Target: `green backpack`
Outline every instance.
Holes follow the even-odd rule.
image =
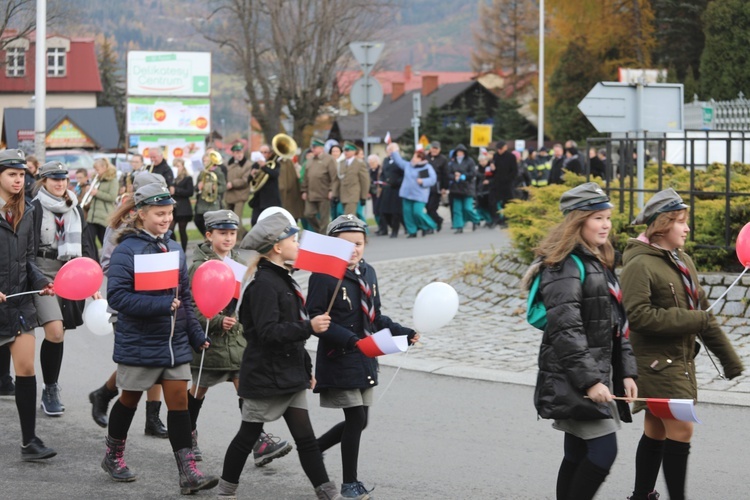
[[[527,303],[527,322],[538,329],[544,330],[547,324],[547,313],[546,308],[539,295],[539,290],[541,279],[541,272],[539,272],[534,279],[529,291]],[[579,270],[581,283],[583,283],[585,276],[585,271],[583,263],[579,257],[574,254],[570,254],[570,256],[576,264]]]

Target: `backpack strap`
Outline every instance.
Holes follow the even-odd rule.
[[[571,253],[570,256],[576,264],[579,270],[580,278],[581,283],[583,283],[585,279],[585,268],[583,263],[581,259],[576,255]]]

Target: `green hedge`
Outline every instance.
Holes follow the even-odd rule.
[[[724,247],[724,235],[725,197],[723,193],[726,182],[724,164],[713,164],[704,170],[696,170],[694,189],[701,192],[696,198],[694,207],[695,216],[694,241],[688,241],[686,248],[701,271],[735,271],[741,268],[734,251],[721,248],[704,248],[710,246]],[[584,177],[567,173],[565,185],[553,185],[540,188],[528,187],[529,199],[525,201],[515,200],[504,209],[513,243],[522,258],[530,262],[533,257],[533,249],[553,225],[560,222],[563,218],[559,208],[559,199],[563,192],[585,181]],[[750,219],[750,164],[733,163],[731,167],[730,181],[732,192],[748,193],[748,197],[740,196],[733,198],[730,209],[731,242],[735,241],[740,230]],[[619,212],[619,180],[610,184],[610,196],[614,206],[612,236],[615,247],[622,252],[628,240],[644,230],[645,226],[630,226],[629,215]],[[685,168],[664,164],[662,190],[671,187],[678,191],[690,191],[690,172]],[[658,189],[658,170],[656,164],[650,164],[645,171],[644,184],[646,189]],[[627,211],[630,200],[626,199],[624,206]],[[690,197],[683,195],[687,203]],[[631,197],[626,190],[625,196]]]

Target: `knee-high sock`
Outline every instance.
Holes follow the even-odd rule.
[[[57,383],[59,376],[63,355],[63,342],[55,343],[45,340],[42,341],[40,349],[40,361],[44,383],[46,385],[51,385]]]
[[[115,439],[122,440],[126,439],[131,424],[137,408],[129,408],[123,405],[118,398],[113,406],[108,421],[108,432],[109,436]]]
[[[685,496],[685,484],[687,468],[687,463],[690,450],[690,443],[680,442],[666,439],[664,444],[663,463],[664,475],[669,494],[670,500],[684,500]]]
[[[563,458],[558,473],[556,488],[556,500],[567,500],[571,482],[579,464],[564,458]]]
[[[173,451],[176,451],[187,448],[191,448],[192,444],[191,433],[191,427],[190,414],[188,410],[173,411],[169,410],[167,416],[167,426],[169,439],[172,446]]]
[[[197,422],[202,406],[205,399],[198,399],[191,395],[188,390],[188,410],[190,414],[191,427],[191,431],[194,431],[196,428]]]
[[[609,471],[593,464],[587,457],[579,465],[570,484],[568,495],[568,500],[589,500],[593,499],[597,491],[608,475]]]
[[[633,498],[644,498],[654,489],[661,465],[664,448],[664,441],[650,438],[644,434],[639,442],[636,454],[635,463],[635,483],[633,493]]]
[[[6,376],[10,376],[10,363],[11,359],[9,346],[5,345],[0,347],[0,377]]]
[[[16,376],[16,387],[15,400],[19,417],[22,434],[22,444],[27,445],[35,435],[36,408],[37,388],[35,375],[30,376]]]

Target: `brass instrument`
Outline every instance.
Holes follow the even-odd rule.
[[[267,161],[265,166],[271,169],[277,168],[278,159],[289,159],[293,158],[297,150],[297,145],[293,138],[285,134],[280,133],[273,137],[271,145],[273,151],[275,155],[272,159]],[[268,174],[260,168],[250,179],[250,193],[248,201],[252,200],[255,194],[262,189],[268,179]]]
[[[92,191],[98,188],[100,184],[99,175],[100,174],[96,174],[91,183],[87,191],[83,197],[80,204],[83,210],[88,210],[93,199]]]
[[[203,183],[202,188],[199,193],[201,201],[211,204],[215,203],[218,197],[218,176],[210,168],[214,167],[222,163],[223,160],[219,152],[215,151],[211,151],[209,154],[211,164],[203,170],[199,176],[199,183]]]

